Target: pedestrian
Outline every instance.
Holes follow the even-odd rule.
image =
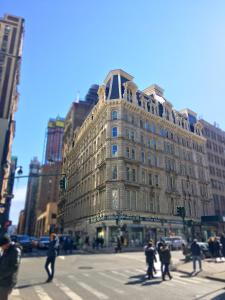
[[[121,239],[119,235],[117,238],[117,247],[116,245],[115,250],[116,254],[117,252],[121,252],[122,250],[121,243]]]
[[[170,273],[169,266],[170,268],[171,260],[171,253],[169,247],[165,244],[167,243],[163,243],[162,247],[160,249],[160,258],[162,265],[162,279],[163,281],[167,280],[165,278],[167,274],[170,280],[172,279],[172,275]]]
[[[164,242],[162,238],[161,238],[157,245],[157,251],[159,255],[160,265],[161,273],[163,273],[163,265],[161,255],[161,251],[164,244]]]
[[[0,247],[2,251],[2,255],[0,257],[0,299],[3,300],[7,300],[9,296],[17,282],[17,278],[21,257],[21,250],[18,245],[14,244],[16,243],[11,242],[10,238],[6,235],[0,238]]]
[[[196,272],[196,261],[198,261],[199,266],[199,270],[202,271],[201,253],[201,249],[198,243],[197,244],[197,239],[194,239],[191,245],[191,251],[193,263],[193,272]]]
[[[225,257],[225,235],[222,233],[221,235],[220,242],[222,246],[222,256]]]
[[[54,276],[55,265],[55,261],[57,254],[57,245],[56,234],[52,233],[50,236],[50,242],[49,247],[47,253],[47,257],[45,265],[45,268],[48,275],[48,278],[46,282],[51,282],[53,280]],[[49,270],[49,269],[49,264],[51,268],[51,270]]]
[[[212,259],[214,256],[214,238],[212,237],[211,236],[208,240],[208,246],[211,257]]]
[[[148,274],[148,279],[152,279],[154,278],[153,273],[154,266],[154,262],[158,262],[157,261],[155,254],[155,248],[153,247],[153,243],[151,242],[150,241],[145,249],[146,261],[148,265],[147,276]]]
[[[218,262],[221,258],[220,243],[218,238],[216,236],[214,239],[214,253],[215,261]]]

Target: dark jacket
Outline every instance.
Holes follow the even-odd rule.
[[[148,264],[153,264],[154,260],[155,262],[157,261],[156,258],[155,253],[155,249],[152,247],[148,247],[145,249],[146,261]]]
[[[170,251],[168,247],[164,248],[161,248],[160,251],[160,260],[162,263],[163,264],[170,264],[171,260],[171,255]]]
[[[50,240],[49,247],[47,253],[47,257],[49,257],[53,258],[57,256],[57,249],[58,247],[56,239],[51,241]]]
[[[0,286],[3,287],[11,287],[11,288],[15,286],[17,282],[17,276],[20,263],[21,259],[21,249],[16,244],[12,243],[11,243],[8,249],[4,252],[0,258]]]
[[[197,242],[193,242],[191,245],[191,250],[192,256],[200,256],[201,254],[201,249],[199,245],[198,246]]]

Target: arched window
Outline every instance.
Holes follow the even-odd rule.
[[[112,111],[111,116],[112,120],[117,120],[118,118],[118,116],[117,111]]]
[[[118,133],[117,135],[117,127],[113,127],[112,130],[112,137],[117,137]]]
[[[118,149],[117,145],[112,145],[112,156],[117,156],[118,150]]]

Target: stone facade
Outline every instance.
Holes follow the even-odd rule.
[[[225,132],[219,128],[203,120],[200,120],[203,126],[203,134],[207,141],[206,145],[207,155],[209,166],[210,179],[214,208],[214,214],[220,216],[225,216]]]
[[[118,235],[123,235],[126,244],[136,244],[141,245],[148,239],[170,234],[183,234],[183,226],[181,218],[176,216],[176,206],[184,206],[186,210],[186,218],[198,223],[201,216],[211,214],[211,195],[209,187],[209,177],[205,145],[206,141],[201,132],[202,126],[196,119],[196,114],[187,109],[181,112],[176,111],[163,95],[163,91],[158,85],[153,85],[142,92],[138,90],[132,76],[121,70],[114,70],[109,73],[104,83],[98,90],[99,100],[80,128],[74,131],[73,138],[67,143],[67,151],[64,155],[62,173],[67,173],[67,190],[60,197],[59,213],[63,219],[64,231],[82,236],[88,235],[92,238],[97,235],[103,236],[107,245],[111,245],[115,242]]]

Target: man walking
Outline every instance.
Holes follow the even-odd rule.
[[[153,274],[154,266],[154,261],[157,262],[155,254],[155,250],[153,246],[153,243],[151,242],[150,241],[145,249],[146,261],[148,265],[148,271],[147,269],[148,279],[150,279],[154,278]]]
[[[171,281],[172,277],[170,273],[169,268],[171,261],[171,253],[167,245],[164,243],[160,249],[160,258],[162,265],[162,280],[165,281],[165,277],[167,274],[169,278]]]
[[[48,275],[48,278],[46,282],[51,282],[53,280],[54,274],[55,265],[55,261],[57,254],[57,247],[58,247],[57,243],[56,234],[52,233],[50,236],[50,242],[49,247],[47,253],[47,257],[45,265],[45,268]],[[49,265],[51,266],[51,270],[49,270]]]
[[[199,265],[200,272],[201,271],[202,271],[201,254],[201,249],[197,242],[197,239],[194,239],[192,244],[191,245],[191,251],[193,263],[193,272],[196,272],[196,261],[198,261]]]
[[[17,276],[21,258],[21,251],[20,249],[15,243],[11,242],[10,238],[8,236],[4,236],[0,238],[0,246],[2,253],[0,257],[0,299],[3,300],[7,300],[14,286],[16,285],[17,281]]]

